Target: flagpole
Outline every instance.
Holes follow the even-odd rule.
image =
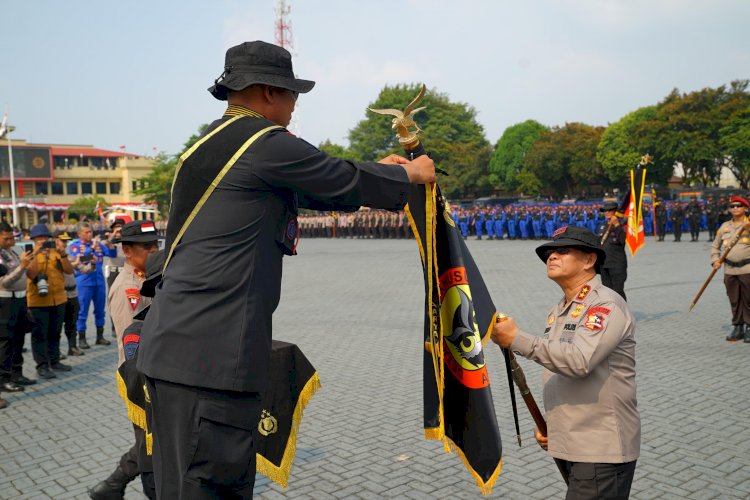
[[[13,226],[18,228],[17,221],[17,211],[16,200],[15,185],[14,172],[13,161],[12,148],[10,136],[11,131],[15,129],[8,124],[6,136],[8,143],[9,164],[10,178],[10,184],[11,196],[12,208]]]

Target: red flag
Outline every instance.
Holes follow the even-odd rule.
[[[125,145],[121,145],[120,144],[119,149],[124,150],[126,149],[126,146]]]
[[[646,169],[640,164],[635,170],[630,170],[630,193],[626,212],[627,224],[626,243],[633,257],[641,247],[645,245],[645,235],[642,217],[642,201],[645,184]]]

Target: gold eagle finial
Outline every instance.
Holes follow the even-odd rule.
[[[399,140],[399,143],[407,149],[418,142],[418,135],[421,131],[414,120],[414,115],[426,107],[415,108],[416,104],[422,100],[426,92],[426,87],[423,83],[418,94],[406,107],[403,112],[396,109],[377,109],[367,108],[371,111],[380,114],[393,116],[392,123],[392,129],[396,130],[396,136]],[[410,127],[414,127],[414,131],[409,130]]]

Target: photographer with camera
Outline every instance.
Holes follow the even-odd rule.
[[[86,263],[90,261],[94,263],[94,271],[89,273],[75,272],[78,291],[78,299],[80,308],[77,323],[78,340],[80,349],[89,349],[89,345],[86,339],[86,327],[90,304],[93,300],[96,332],[96,345],[108,346],[112,343],[103,337],[105,318],[106,294],[106,284],[103,272],[103,257],[117,257],[117,249],[110,239],[102,239],[100,235],[94,237],[92,227],[87,223],[81,223],[78,233],[79,238],[70,245],[70,253],[72,260],[80,256],[81,262]]]
[[[11,392],[22,392],[25,385],[31,385],[37,382],[23,376],[21,370],[23,364],[22,351],[25,335],[28,329],[26,298],[26,270],[33,259],[31,251],[26,251],[20,257],[13,249],[15,238],[12,227],[3,220],[0,224],[0,391]],[[0,397],[0,408],[6,407],[7,403]]]
[[[65,251],[56,249],[56,244],[45,224],[37,224],[30,229],[30,238],[34,241],[33,259],[27,270],[27,304],[32,323],[32,350],[38,373],[41,378],[47,379],[56,378],[54,371],[70,371],[71,367],[60,362],[60,334],[67,298],[64,283],[64,274],[72,274],[74,270]]]

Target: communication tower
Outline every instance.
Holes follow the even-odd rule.
[[[291,5],[285,0],[276,0],[275,13],[276,14],[274,31],[276,44],[286,49],[291,53],[294,67],[296,65],[296,52],[294,48],[291,18]],[[300,106],[297,104],[290,123],[287,129],[297,136],[301,136],[300,117]]]

